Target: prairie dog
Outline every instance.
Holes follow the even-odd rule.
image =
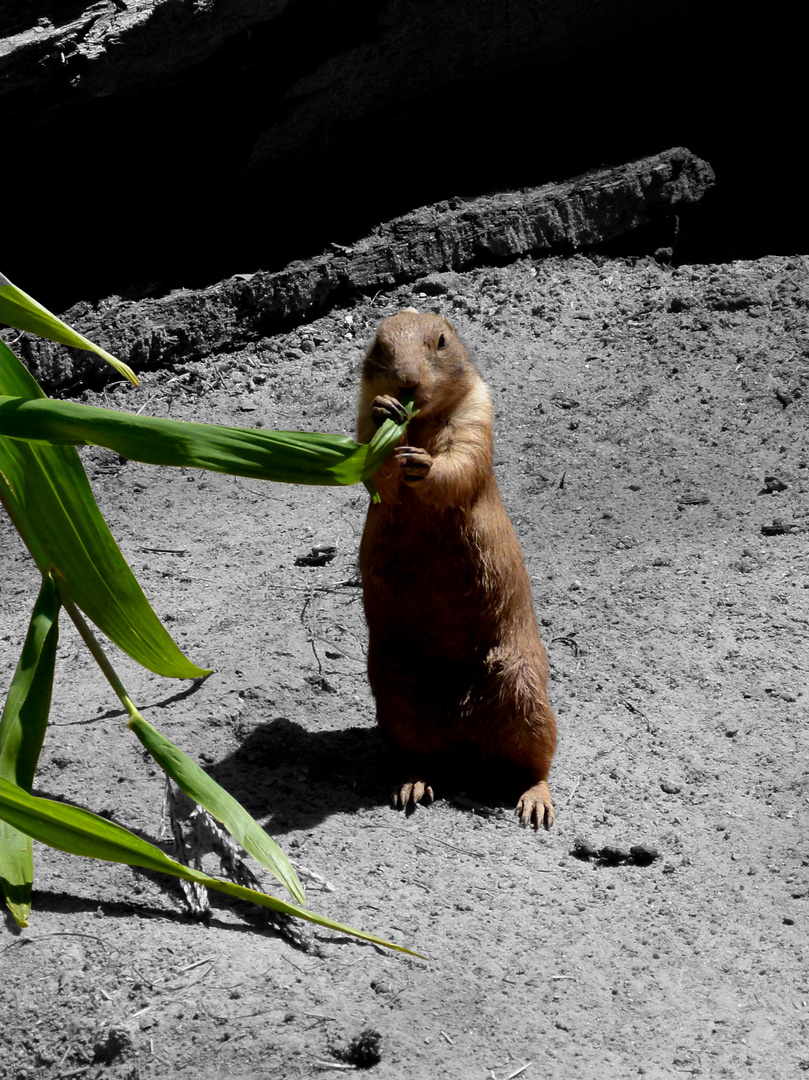
[[[360,565],[369,638],[368,675],[376,703],[378,723],[400,759],[393,805],[411,811],[419,801],[432,802],[435,774],[469,761],[477,762],[485,776],[510,778],[522,792],[515,810],[523,825],[550,828],[555,815],[547,777],[556,744],[556,721],[547,699],[548,666],[532,605],[530,583],[517,537],[502,503],[493,470],[493,412],[490,394],[448,319],[407,309],[381,321],[363,364],[358,413],[358,441],[367,443],[385,418],[404,419],[399,394],[412,390],[418,414],[409,424],[405,438],[373,476],[382,502],[370,505],[360,547]]]

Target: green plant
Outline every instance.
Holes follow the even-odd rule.
[[[39,568],[43,579],[0,724],[0,887],[19,926],[28,926],[33,878],[32,838],[69,853],[158,870],[399,951],[411,951],[307,911],[301,883],[283,852],[242,806],[140,715],[84,616],[139,664],[165,677],[194,678],[210,674],[185,657],[158,619],[117,546],[95,502],[75,445],[102,445],[135,460],[170,466],[190,466],[274,481],[317,484],[366,483],[375,497],[370,478],[405,430],[387,420],[369,445],[340,436],[233,428],[144,417],[48,398],[4,341],[0,340],[0,499]],[[65,609],[126,710],[129,727],[168,776],[224,826],[240,844],[288,889],[295,904],[212,877],[171,860],[165,853],[122,827],[81,808],[31,795],[50,710],[60,611]],[[0,275],[0,322],[96,353],[137,384],[131,369],[77,333]]]

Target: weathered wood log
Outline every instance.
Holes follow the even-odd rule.
[[[140,371],[240,347],[293,320],[311,318],[351,293],[377,291],[440,271],[457,270],[544,252],[581,250],[609,242],[699,201],[714,182],[710,165],[679,147],[630,164],[595,171],[565,182],[467,200],[454,200],[422,208],[382,225],[352,247],[288,265],[283,271],[236,276],[205,289],[176,291],[158,299],[129,302],[112,298],[94,307],[78,304],[65,314],[66,321]],[[20,343],[20,350],[43,385],[54,388],[88,379],[97,366],[82,353],[30,338]]]

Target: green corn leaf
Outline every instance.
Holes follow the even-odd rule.
[[[401,952],[416,956],[422,955],[383,939],[354,929],[258,891],[215,878],[174,861],[158,848],[117,824],[81,808],[30,795],[11,782],[5,782],[0,793],[0,818],[37,840],[59,850],[76,855],[137,866],[178,877],[253,903]]]
[[[46,398],[6,396],[0,398],[0,430],[13,440],[38,440],[54,445],[103,445],[127,458],[158,465],[190,467],[279,482],[325,485],[351,484],[369,479],[400,439],[406,427],[387,419],[369,444],[358,444],[348,437],[316,433],[265,431],[148,417]]]
[[[305,904],[305,896],[298,877],[283,851],[240,804],[211,778],[204,770],[162,735],[138,714],[129,719],[128,725],[160,766],[190,798],[202,806],[226,828],[236,840],[284,885],[299,903]]]
[[[94,352],[112,366],[133,384],[138,385],[138,380],[130,367],[67,325],[27,294],[10,282],[4,275],[0,272],[0,322],[56,342]]]
[[[72,447],[8,438],[4,423],[0,419],[0,499],[44,576],[52,572],[73,600],[113,642],[148,669],[167,677],[192,678],[208,673],[185,658],[154,613],[116,543],[96,503],[77,452]],[[31,403],[48,402],[35,380],[4,343],[0,340],[0,394]]]
[[[59,598],[53,580],[45,576],[33,612],[21,655],[7,696],[0,723],[0,786],[8,781],[30,793],[47,724],[52,690],[58,633]],[[31,890],[33,879],[33,856],[31,838],[5,822],[0,822],[0,887],[17,925],[27,927],[31,906]]]

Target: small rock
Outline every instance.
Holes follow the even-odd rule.
[[[337,692],[334,686],[322,675],[313,675],[309,676],[306,676],[304,681],[310,685],[316,690],[331,693],[335,693]]]
[[[671,794],[678,794],[682,789],[682,785],[669,779],[664,779],[660,784],[661,789],[666,793]]]
[[[658,849],[652,845],[643,843],[642,844],[634,845],[630,848],[630,854],[636,863],[642,865],[647,865],[660,857]]]
[[[295,557],[294,564],[300,566],[324,566],[333,560],[336,554],[336,545],[332,544],[319,544],[314,546],[307,552],[300,552]]]
[[[798,528],[797,523],[791,522],[786,522],[782,519],[778,518],[774,518],[771,524],[763,524],[761,527],[761,533],[764,535],[783,535],[789,533]]]
[[[600,851],[600,857],[606,862],[612,864],[617,864],[625,861],[629,859],[629,852],[622,848],[616,845],[604,845]]]
[[[381,1059],[381,1034],[376,1030],[369,1028],[364,1030],[350,1042],[347,1048],[336,1055],[347,1064],[353,1065],[357,1068],[368,1068],[379,1063]]]
[[[585,860],[598,857],[600,854],[600,848],[587,838],[581,837],[576,837],[571,853],[574,857]]]
[[[764,477],[764,486],[759,492],[759,494],[772,494],[781,492],[787,489],[788,485],[776,477],[768,475]]]
[[[129,1051],[133,1048],[133,1040],[129,1031],[123,1027],[112,1027],[104,1031],[100,1032],[93,1048],[93,1062],[111,1062],[116,1058]]]

